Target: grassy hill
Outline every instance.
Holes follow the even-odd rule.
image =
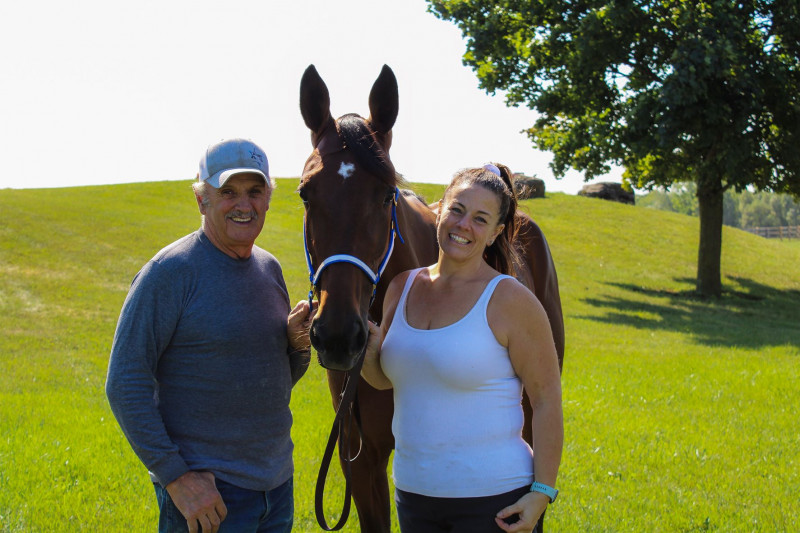
[[[559,483],[562,494],[548,513],[548,531],[790,531],[800,513],[800,431],[800,246],[795,242],[766,240],[731,228],[724,229],[722,267],[726,292],[722,299],[705,301],[692,296],[698,240],[697,218],[555,193],[544,199],[522,202],[547,235],[557,265],[566,320],[567,348],[563,377],[566,441]],[[145,471],[131,451],[110,412],[103,391],[107,360],[117,317],[132,276],[160,248],[199,226],[199,217],[188,181],[40,190],[0,190],[0,531],[152,531],[156,518],[155,499]],[[324,373],[314,367],[294,391],[297,531],[318,531],[313,514],[313,484],[332,416]],[[301,236],[302,207],[294,194],[297,180],[280,180],[259,244],[280,258],[293,300],[303,299],[308,290]],[[338,510],[341,487],[331,479],[329,513]],[[441,185],[421,185],[414,187],[431,201],[441,195]],[[358,531],[354,516],[345,530]]]

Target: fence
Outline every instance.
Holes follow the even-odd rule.
[[[743,228],[748,232],[767,238],[794,239],[800,238],[800,226],[778,226],[774,227],[759,227]]]

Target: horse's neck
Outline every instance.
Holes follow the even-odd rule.
[[[388,285],[395,276],[405,271],[435,263],[438,253],[435,230],[435,216],[425,205],[420,202],[416,205],[410,205],[418,200],[401,197],[398,201],[398,219],[399,229],[404,241],[403,246],[395,241],[395,249],[378,286],[375,299],[370,313],[373,318],[378,319],[382,313],[382,303]]]
[[[408,199],[404,197],[400,200],[398,220],[405,243],[404,253],[398,254],[396,266],[397,273],[421,266],[433,264],[436,260],[438,252],[438,245],[436,241],[435,216],[426,205],[415,199]]]

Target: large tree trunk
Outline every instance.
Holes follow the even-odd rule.
[[[697,278],[696,288],[698,293],[703,296],[720,296],[722,291],[721,280],[721,252],[724,190],[720,179],[699,179],[698,184],[697,195],[699,203],[700,235],[698,255]]]

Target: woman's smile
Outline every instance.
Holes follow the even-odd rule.
[[[449,235],[450,239],[460,244],[467,244],[471,242],[471,241],[467,239],[456,234],[450,233]]]

